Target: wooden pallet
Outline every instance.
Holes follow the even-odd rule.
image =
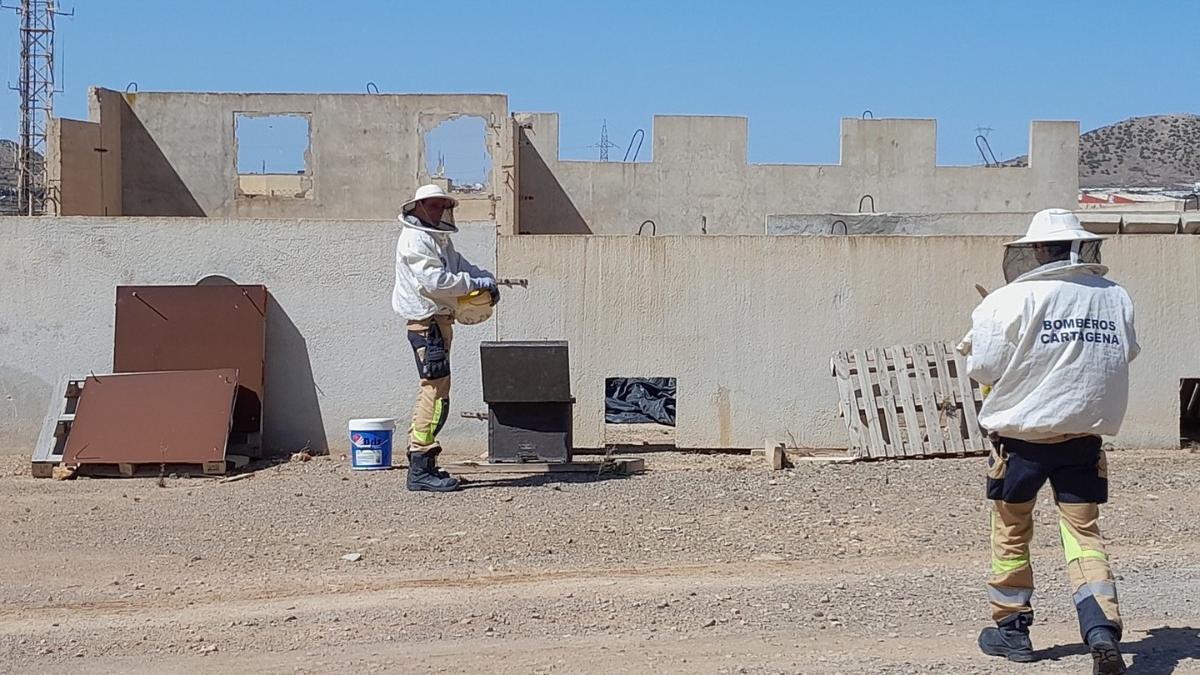
[[[845,422],[853,454],[863,458],[896,458],[963,455],[989,452],[991,445],[976,416],[983,400],[978,386],[966,377],[966,359],[947,342],[915,345],[835,352],[831,360],[831,369],[839,388],[839,415]]]
[[[58,387],[53,391],[43,425],[32,456],[31,474],[35,477],[50,478],[54,469],[62,460],[63,451],[75,417],[75,412],[85,381],[85,377],[75,376],[65,376],[60,378]]]
[[[241,469],[248,465],[250,458],[242,455],[228,455],[224,461],[216,461],[196,463],[93,463],[81,464],[75,467],[76,475],[98,477],[149,478],[174,474],[193,476],[225,476],[230,469]]]

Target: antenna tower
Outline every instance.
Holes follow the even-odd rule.
[[[609,141],[607,129],[606,118],[602,125],[601,137],[599,143],[587,147],[599,149],[599,160],[605,162],[609,161],[608,149],[620,147]]]
[[[54,50],[55,16],[71,16],[75,12],[66,13],[59,11],[56,0],[21,0],[20,6],[0,5],[5,8],[16,10],[21,21],[20,34],[21,51],[19,85],[13,88],[20,93],[20,145],[17,158],[19,212],[26,215],[35,215],[43,212],[45,192],[45,161],[47,123],[53,112],[53,98],[55,93]]]

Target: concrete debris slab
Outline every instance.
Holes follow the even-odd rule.
[[[1184,234],[1200,234],[1200,213],[1184,213],[1181,219],[1181,232]]]
[[[1171,212],[1167,213],[1131,213],[1123,215],[1121,234],[1174,234],[1178,232],[1180,227],[1181,217],[1179,213]]]

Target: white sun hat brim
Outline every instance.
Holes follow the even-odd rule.
[[[440,186],[433,184],[428,184],[418,188],[413,198],[403,204],[401,208],[402,213],[406,213],[412,210],[418,202],[427,199],[443,199],[451,202],[451,208],[456,208],[458,205],[458,200],[452,197]]]

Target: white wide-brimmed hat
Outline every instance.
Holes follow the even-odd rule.
[[[1005,246],[1022,245],[1047,242],[1094,241],[1105,239],[1085,229],[1076,215],[1069,210],[1061,209],[1046,209],[1035,214],[1024,237],[1015,241],[1007,242]]]
[[[436,198],[444,199],[451,203],[451,208],[458,207],[458,201],[447,194],[443,188],[434,184],[428,184],[422,186],[417,189],[414,197],[402,205],[402,213],[407,213],[411,211],[419,201]]]

